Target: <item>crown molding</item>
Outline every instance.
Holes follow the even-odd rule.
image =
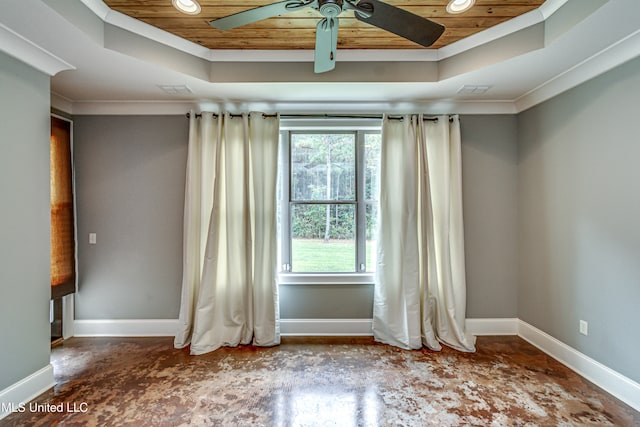
[[[304,102],[245,102],[232,104],[214,100],[204,101],[97,101],[76,102],[52,93],[52,106],[61,110],[72,114],[87,115],[113,114],[118,115],[148,115],[183,114],[191,109],[226,111],[245,110],[278,111],[282,113],[348,113],[352,112],[367,113],[379,113],[383,112],[402,113],[419,111],[429,114],[445,114],[449,113],[468,114],[517,114],[567,91],[635,58],[640,56],[640,29],[627,37],[599,52],[519,97],[512,100],[459,101],[451,100],[404,102]]]
[[[437,50],[438,60],[443,60],[463,53],[482,46],[538,24],[546,19],[537,8],[529,12],[489,28],[443,47]],[[562,0],[563,3],[568,0]]]
[[[51,107],[69,114],[73,114],[73,106],[74,102],[70,99],[63,96],[52,91],[50,94],[50,99]]]
[[[569,0],[546,0],[538,9],[544,20],[548,19],[552,15],[565,4]]]
[[[514,99],[461,101],[453,100],[394,102],[321,101],[317,102],[269,102],[253,101],[226,102],[222,100],[150,101],[143,100],[122,102],[93,100],[77,102],[52,94],[52,103],[55,107],[73,114],[161,114],[182,114],[191,109],[208,109],[215,108],[221,111],[252,110],[307,113],[325,112],[330,113],[379,113],[384,112],[403,113],[420,111],[429,114],[457,113],[462,114],[517,114],[610,70],[623,63],[640,55],[640,29],[634,33],[606,48]],[[313,51],[216,51],[207,49],[112,10],[100,0],[82,0],[95,14],[110,25],[158,42],[199,58],[221,65],[227,61],[276,63],[294,60],[298,62],[313,62]],[[451,61],[457,55],[514,33],[541,23],[558,11],[569,0],[547,0],[541,7],[533,11],[438,50],[400,50],[384,51],[384,56],[377,51],[343,51],[338,53],[342,62],[357,62],[370,60],[372,54],[383,61],[432,62]]]
[[[81,2],[93,12],[97,16],[104,21],[112,10],[101,0],[81,0]]]
[[[253,111],[262,111],[270,113],[278,112],[282,114],[342,114],[357,113],[361,114],[402,113],[447,114],[513,114],[517,113],[515,104],[511,100],[465,101],[443,100],[439,101],[395,102],[266,102],[259,101],[237,102],[229,102],[212,100],[202,101],[95,101],[72,102],[69,109],[69,101],[56,95],[54,107],[74,115],[181,115],[191,110],[200,111],[228,111],[232,112]],[[52,93],[52,104],[55,97]]]
[[[50,76],[54,76],[60,72],[66,70],[73,70],[75,67],[62,59],[36,44],[22,36],[8,27],[0,23],[0,50],[13,57],[46,74]]]
[[[102,0],[80,0],[87,7],[104,22],[195,56],[213,62],[314,62],[313,50],[217,50],[209,49],[109,8]],[[542,5],[551,4],[542,9],[542,7],[482,31],[445,47],[438,49],[348,50],[338,49],[337,60],[344,62],[362,62],[371,61],[384,62],[407,61],[437,61],[451,57],[542,22],[569,0],[548,0]]]
[[[147,101],[143,100],[135,101],[90,101],[72,102],[71,111],[60,109],[74,115],[181,115],[185,114],[192,109],[198,109],[198,102],[194,101]]]
[[[524,111],[594,78],[628,61],[640,56],[640,29],[635,32],[586,59],[521,96],[513,101],[517,113]]]
[[[374,60],[378,62],[391,62],[404,61],[409,62],[428,61],[435,62],[439,60],[440,56],[438,50],[428,49],[391,49],[387,50],[381,49],[352,49],[346,50],[342,49],[338,49],[336,53],[336,60],[340,62],[366,62]],[[232,50],[210,50],[210,60],[214,62],[314,62],[314,50]]]

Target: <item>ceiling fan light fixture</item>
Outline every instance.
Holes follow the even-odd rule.
[[[447,12],[451,14],[457,14],[465,12],[471,8],[475,4],[475,0],[450,0],[446,8]]]
[[[191,15],[198,15],[201,11],[201,7],[199,3],[195,0],[172,0],[172,5],[178,10],[183,13]]]

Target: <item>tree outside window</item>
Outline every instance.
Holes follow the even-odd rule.
[[[372,272],[375,265],[375,236],[378,190],[378,172],[380,149],[380,133],[356,131],[346,132],[290,132],[286,141],[287,145],[289,165],[283,188],[288,195],[288,224],[284,227],[286,236],[283,240],[288,247],[290,271],[302,273],[339,273]]]

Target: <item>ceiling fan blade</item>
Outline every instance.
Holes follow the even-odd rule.
[[[302,8],[309,6],[313,7],[317,5],[317,0],[288,0],[258,7],[241,12],[221,18],[210,21],[209,23],[212,27],[223,30],[228,30],[265,19],[296,11]]]
[[[354,14],[358,20],[368,23],[426,47],[430,46],[441,36],[445,29],[445,27],[437,23],[402,9],[377,0],[362,0],[357,3],[357,8]],[[369,12],[367,13],[359,13],[357,9]]]
[[[328,17],[330,18],[325,18],[318,22],[316,30],[316,40],[315,51],[314,72],[317,73],[321,73],[333,70],[335,67],[337,45],[338,25],[338,18]]]

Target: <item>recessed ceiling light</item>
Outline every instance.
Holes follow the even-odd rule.
[[[172,0],[173,6],[181,12],[186,14],[195,15],[199,14],[201,11],[201,7],[199,3],[195,0]]]
[[[451,14],[457,14],[462,13],[470,9],[474,4],[476,0],[450,0],[446,8],[447,12]]]

